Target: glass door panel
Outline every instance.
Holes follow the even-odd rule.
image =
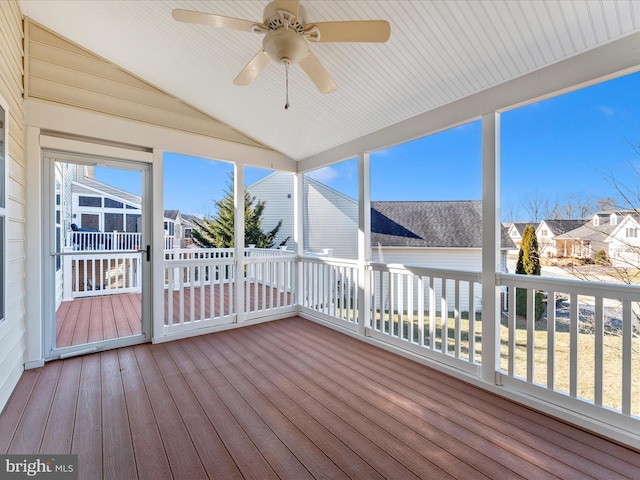
[[[50,204],[45,203],[45,212],[49,212],[46,243],[51,250],[45,289],[51,309],[45,324],[45,345],[48,359],[144,342],[149,338],[149,321],[144,317],[149,309],[143,308],[148,289],[144,288],[149,275],[149,248],[145,193],[149,180],[149,168],[147,164],[110,159],[98,159],[53,152],[46,152]]]

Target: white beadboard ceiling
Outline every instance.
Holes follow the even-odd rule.
[[[262,35],[175,22],[171,16],[172,9],[183,8],[260,21],[267,0],[149,0],[21,0],[23,14],[266,145],[294,159],[301,160],[376,131],[623,36],[640,30],[640,0],[489,0],[380,1],[366,0],[301,0],[310,21],[385,19],[391,23],[391,38],[386,44],[314,44],[310,46],[336,81],[339,89],[328,95],[320,94],[297,64],[290,70],[290,109],[285,111],[284,66],[272,62],[249,87],[234,86],[232,80],[261,47]]]

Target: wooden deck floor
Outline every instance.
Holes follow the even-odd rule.
[[[134,335],[141,333],[141,294],[116,294],[75,299],[71,301],[62,302],[56,313],[56,347],[62,347],[118,338]]]
[[[116,294],[91,297],[79,298],[70,301],[62,302],[56,313],[56,344],[58,348],[141,334],[141,294]],[[201,291],[199,287],[194,290],[194,313],[197,319],[203,307],[206,315],[222,316],[231,314],[229,302],[229,286],[225,284],[221,290],[217,285],[213,290],[207,287]],[[290,294],[278,293],[276,289],[260,285],[252,284],[249,294],[248,312],[284,305],[290,301]],[[191,321],[191,294],[186,288],[183,293],[183,321]],[[173,303],[172,322],[180,322],[180,291],[172,291]],[[165,323],[168,323],[168,292],[165,290],[164,307]]]
[[[640,454],[458,381],[438,372],[303,319],[293,318],[156,345],[146,344],[48,363],[42,368],[25,372],[0,419],[0,453],[78,453],[81,479],[188,479],[221,478],[291,479],[322,478],[399,479],[424,478],[443,479],[640,478]]]

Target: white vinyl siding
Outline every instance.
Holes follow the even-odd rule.
[[[102,58],[72,43],[29,19],[25,19],[29,55],[28,62],[28,76],[26,82],[26,97],[38,99],[86,109],[137,121],[266,149],[263,145],[140,79]]]
[[[4,280],[6,290],[5,305],[5,321],[0,324],[0,411],[4,406],[24,369],[23,358],[25,350],[26,311],[25,260],[25,242],[26,180],[23,112],[22,111],[23,46],[22,14],[17,0],[0,1],[0,42],[3,46],[0,53],[0,97],[7,115],[8,141],[6,146],[5,167],[2,181],[6,181],[6,207],[4,219],[5,223]]]
[[[322,253],[329,248],[335,258],[357,259],[357,217],[358,211],[357,202],[316,181],[305,177],[304,186],[305,197],[304,202],[304,234],[305,240],[304,249],[306,253]],[[286,172],[276,172],[247,187],[247,191],[258,200],[266,201],[262,221],[263,231],[270,231],[281,218],[283,223],[276,240],[276,246],[287,237],[292,237],[288,245],[292,245],[294,228],[293,221],[295,200],[293,196],[294,175]]]

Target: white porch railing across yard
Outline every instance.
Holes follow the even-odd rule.
[[[344,327],[355,330],[359,320],[359,310],[358,287],[359,275],[357,262],[326,257],[306,256],[301,258],[303,280],[300,301],[302,311],[315,315],[320,315],[325,319],[339,324]]]
[[[229,257],[215,258],[165,260],[165,327],[168,333],[194,329],[214,325],[233,322],[234,312],[234,259]]]
[[[67,241],[66,245],[73,250],[137,250],[141,244],[141,233],[127,232],[97,232],[75,231],[69,231],[67,234]]]
[[[367,268],[370,273],[371,293],[370,336],[374,337],[458,368],[477,374],[480,361],[481,347],[479,340],[481,318],[480,273],[451,270],[370,263]]]
[[[87,252],[86,256],[81,254],[64,257],[64,261],[70,275],[71,282],[65,282],[66,290],[64,296],[70,298],[76,298],[103,295],[126,293],[139,293],[141,286],[141,255],[135,252],[106,255],[98,255]]]
[[[245,258],[245,275],[244,279],[245,305],[245,318],[250,319],[265,315],[287,312],[294,313],[296,303],[295,288],[297,275],[296,270],[297,263],[296,256],[281,251],[276,255],[267,255],[249,256]],[[244,251],[248,252],[255,253],[252,248]]]
[[[575,399],[584,413],[627,429],[632,421],[640,431],[640,331],[638,323],[638,303],[640,299],[640,287],[624,285],[506,274],[497,276],[497,284],[508,288],[508,308],[506,320],[502,322],[500,380],[502,384],[562,405],[572,404],[571,408],[577,409]],[[516,317],[517,289],[526,290],[526,320]],[[536,293],[546,304],[546,318],[535,320]]]

